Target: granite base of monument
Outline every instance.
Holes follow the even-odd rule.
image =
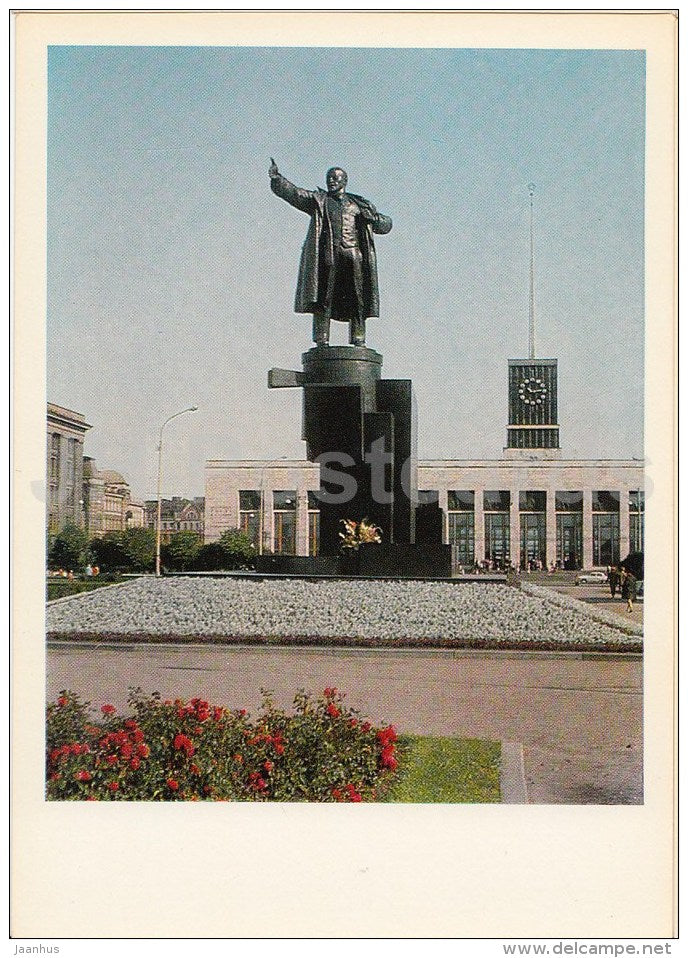
[[[290,575],[297,577],[342,577],[432,579],[453,577],[452,546],[440,544],[422,544],[396,543],[392,544],[365,544],[358,549],[331,556],[263,555],[256,557],[256,572],[265,574]]]

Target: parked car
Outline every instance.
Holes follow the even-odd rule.
[[[607,581],[608,577],[606,572],[599,570],[593,570],[589,571],[585,571],[578,574],[575,579],[575,585],[590,583],[603,583]]]

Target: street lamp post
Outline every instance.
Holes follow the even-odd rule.
[[[162,465],[162,454],[163,432],[165,427],[171,420],[188,412],[196,412],[198,407],[192,406],[178,412],[169,417],[163,423],[160,428],[158,448],[158,469],[157,492],[157,511],[156,534],[156,563],[155,572],[157,578],[161,575],[160,559],[161,551],[161,513]]]

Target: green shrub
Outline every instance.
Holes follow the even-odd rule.
[[[218,541],[204,544],[199,549],[193,561],[192,568],[198,571],[233,570],[238,569],[250,569],[255,567],[255,549],[249,536],[238,529],[229,529],[222,533]]]
[[[219,542],[226,553],[227,569],[250,568],[255,567],[255,548],[249,536],[241,530],[235,528],[226,530],[221,534]]]
[[[260,713],[252,720],[245,710],[229,710],[195,698],[188,702],[181,699],[161,701],[160,694],[145,695],[140,689],[130,692],[131,716],[119,717],[112,705],[103,705],[98,721],[89,720],[88,704],[65,690],[47,710],[47,798],[54,800],[197,800],[358,802],[376,799],[377,790],[391,779],[397,767],[395,729],[376,729],[343,703],[343,695],[331,687],[315,700],[302,691],[296,695],[292,714],[277,708],[266,691]]]

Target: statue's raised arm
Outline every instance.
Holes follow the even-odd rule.
[[[270,184],[272,191],[291,205],[303,212],[312,214],[314,193],[311,191],[300,189],[280,174],[274,159],[271,158],[271,164],[269,168]]]
[[[327,190],[308,191],[295,186],[280,173],[272,157],[269,172],[271,190],[291,205],[311,216],[311,223],[302,252],[295,302],[295,312],[313,313],[313,338],[317,345],[329,344],[330,319],[345,321],[350,324],[350,344],[358,346],[365,345],[365,320],[379,315],[379,299],[376,258],[373,234],[388,234],[392,228],[392,219],[379,213],[373,204],[363,197],[346,192],[347,173],[339,167],[332,167],[326,174]]]

